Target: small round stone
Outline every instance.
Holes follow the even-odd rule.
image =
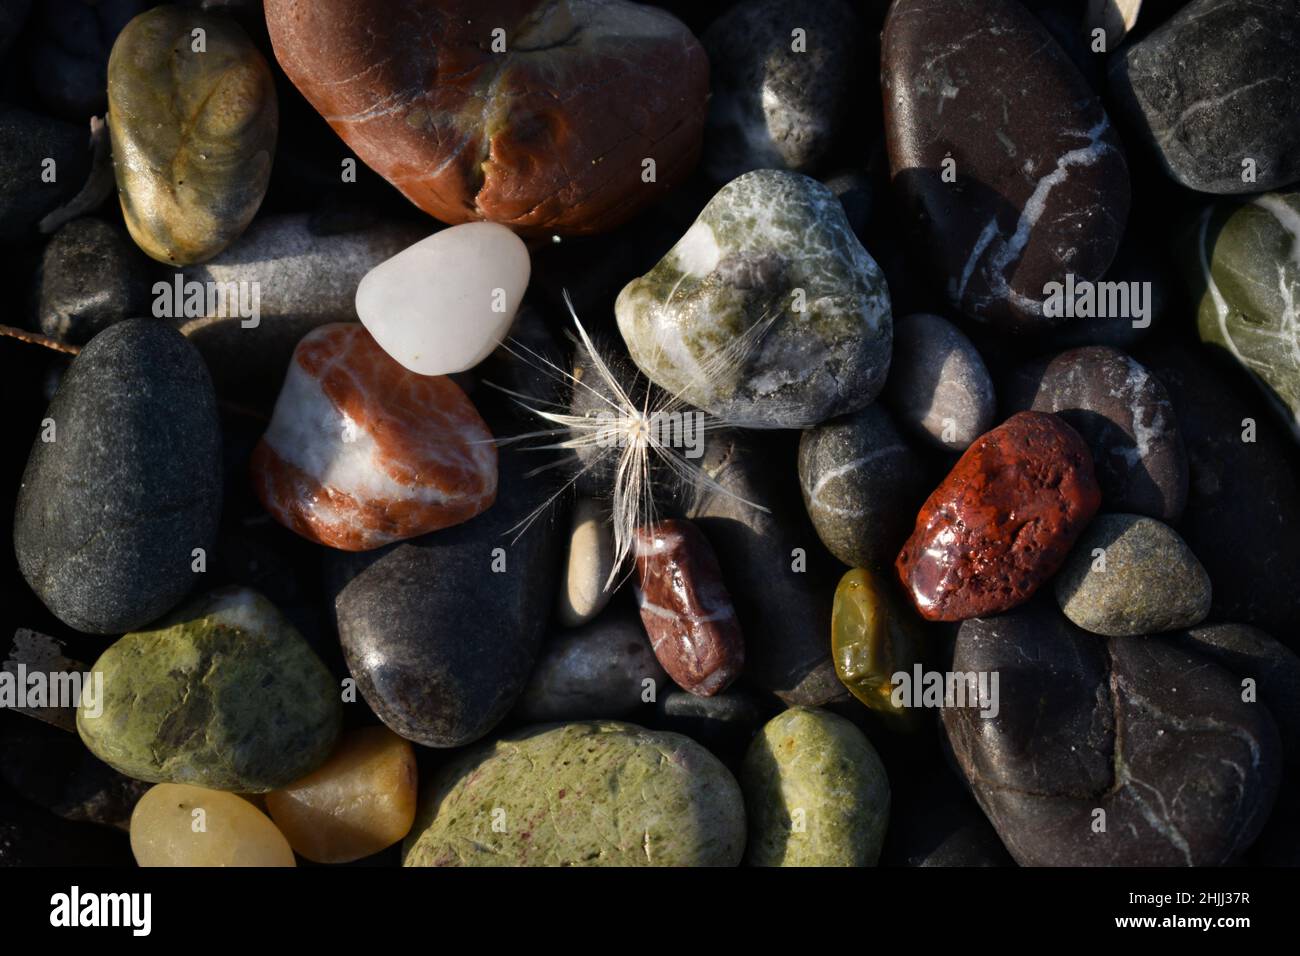
[[[848,720],[824,711],[800,707],[787,710],[767,723],[748,749],[740,775],[749,817],[749,837],[745,862],[755,866],[874,866],[879,858],[889,817],[890,788],[884,765],[866,737]]]
[[[575,627],[590,621],[598,615],[609,602],[616,585],[607,585],[613,568],[614,556],[613,534],[608,506],[590,498],[579,498],[573,509],[565,572],[558,595],[557,612],[561,625]]]
[[[268,793],[265,797],[267,812],[298,854],[316,863],[347,863],[376,853],[404,838],[414,821],[417,795],[417,768],[412,745],[385,727],[363,727],[345,734],[326,763],[287,787]]]
[[[46,335],[64,342],[81,345],[115,322],[146,314],[149,306],[147,261],[122,232],[100,219],[83,217],[69,222],[59,229],[46,246],[37,283],[39,329]]]
[[[909,672],[919,659],[923,637],[920,623],[913,612],[894,596],[890,589],[895,586],[891,578],[882,578],[865,569],[855,568],[844,575],[835,592],[832,614],[832,652],[838,677],[855,697],[874,711],[900,721],[910,721],[917,711],[900,708],[893,703],[893,675],[899,671]]]
[[[886,388],[886,399],[895,418],[902,427],[936,447],[949,451],[961,451],[993,426],[996,413],[994,386],[983,359],[968,338],[951,323],[935,315],[919,313],[896,320],[893,356]]]
[[[495,223],[467,223],[437,232],[374,267],[359,283],[356,293],[356,313],[381,347],[404,368],[421,375],[444,375],[467,370],[485,359],[506,336],[527,287],[531,268],[528,249],[510,229]]]
[[[1094,633],[1113,637],[1143,635],[1193,626],[1208,616],[1211,603],[1211,583],[1208,574],[1178,534],[1162,522],[1138,515],[1108,514],[1098,516],[1079,540],[1056,581],[1056,598],[1066,616],[1078,626]]]
[[[288,841],[270,820],[251,803],[237,795],[186,784],[164,783],[155,786],[142,796],[130,819],[130,844],[137,864],[142,867],[292,867],[297,865]]]

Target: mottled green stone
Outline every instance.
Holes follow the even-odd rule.
[[[1224,201],[1208,207],[1197,221],[1188,270],[1198,302],[1198,327],[1201,341],[1220,347],[1255,377],[1294,433],[1300,439],[1300,190],[1262,194],[1244,202]]]
[[[874,866],[879,857],[889,819],[890,789],[885,767],[867,738],[849,720],[818,709],[791,708],[769,721],[750,745],[740,775],[749,823],[746,863],[756,866]]]
[[[651,380],[689,403],[742,426],[804,427],[867,406],[883,387],[889,364],[892,336],[889,296],[883,273],[855,237],[839,200],[827,187],[805,176],[785,171],[759,170],[741,176],[724,186],[709,202],[687,232],[654,268],[622,289],[615,306],[618,325],[634,361]]]
[[[109,124],[116,179],[125,222],[133,239],[150,257],[170,264],[194,264],[215,256],[241,234],[258,209],[269,183],[278,125],[278,108],[271,72],[264,58],[239,26],[225,17],[185,7],[161,6],[137,16],[119,33],[108,63]]]
[[[414,827],[404,843],[403,857],[405,866],[734,866],[740,862],[745,842],[745,812],[740,789],[730,772],[709,752],[687,737],[619,722],[595,721],[536,726],[474,750],[442,769],[422,798]]]
[[[187,605],[151,629],[125,635],[105,651],[92,668],[103,675],[102,713],[94,717],[85,705],[78,708],[77,725],[82,740],[96,756],[125,775],[151,782],[189,783],[212,789],[251,793],[279,788],[311,772],[329,756],[341,725],[341,695],[336,682],[306,642],[265,598],[243,587],[219,590]]]

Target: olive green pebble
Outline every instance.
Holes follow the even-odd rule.
[[[265,59],[239,25],[225,16],[177,6],[160,6],[137,16],[119,33],[108,62],[108,120],[116,180],[124,219],[132,238],[151,258],[174,265],[194,264],[212,258],[241,234],[256,213],[268,187],[278,128],[278,109],[273,78]]]
[[[341,723],[341,693],[332,676],[307,643],[265,598],[245,588],[230,588],[199,598],[151,629],[126,634],[99,657],[77,713],[78,732],[91,752],[121,773],[144,781],[194,784],[205,788],[246,793],[266,792],[286,785],[314,770],[329,757]],[[102,698],[92,698],[101,674]]]
[[[787,710],[769,721],[751,743],[739,775],[750,825],[745,863],[754,866],[874,866],[878,860],[888,823],[891,789],[883,763],[864,734],[848,720],[826,711],[800,707]]]
[[[414,826],[403,847],[405,866],[736,866],[742,858],[745,838],[745,810],[739,786],[725,766],[703,747],[684,736],[611,720],[535,726],[474,749],[441,770],[421,800]]]

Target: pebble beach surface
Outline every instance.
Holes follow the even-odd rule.
[[[538,867],[1221,866],[1300,863],[1300,86],[1300,3],[1251,0],[1050,4],[1036,0],[366,0],[40,0],[0,4],[0,275],[17,294],[0,330],[0,500],[10,513],[0,567],[0,865]]]

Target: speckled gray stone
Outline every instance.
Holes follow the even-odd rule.
[[[890,812],[890,788],[885,768],[874,748],[860,730],[844,718],[821,710],[793,707],[769,721],[750,746],[740,776],[750,822],[745,862],[754,866],[874,866],[879,859]]]
[[[637,613],[627,606],[616,606],[583,626],[554,632],[544,644],[514,713],[523,721],[534,722],[602,718],[618,719],[629,715],[654,697],[647,696],[646,680],[655,696],[667,690],[667,677],[655,657]]]
[[[709,752],[686,737],[618,722],[605,721],[546,725],[521,731],[493,744],[474,749],[442,769],[422,797],[416,821],[402,848],[404,866],[737,866],[745,845],[745,808],[739,786],[728,770]]]
[[[1187,458],[1174,411],[1163,384],[1136,360],[1115,348],[1096,346],[1069,350],[1022,366],[1013,374],[1003,392],[1006,411],[1036,410],[1056,413],[1082,436],[1091,452],[1105,510],[1149,515],[1168,523],[1180,518],[1187,500],[1188,476]]]
[[[715,20],[701,38],[711,66],[709,112],[705,133],[704,169],[716,182],[725,182],[752,169],[810,170],[831,148],[848,99],[855,62],[854,42],[859,25],[851,8],[841,0],[743,0]],[[801,49],[796,49],[795,29],[803,30]]]
[[[1211,584],[1208,574],[1174,529],[1152,518],[1125,514],[1103,514],[1096,517],[1075,546],[1055,582],[1056,599],[1067,617],[1084,630],[1112,637],[1144,635],[1193,626],[1206,618],[1211,605]]]
[[[1300,178],[1300,9],[1290,0],[1194,0],[1141,41],[1124,49],[1111,60],[1110,87],[1133,127],[1175,180],[1192,189],[1213,193],[1250,193],[1284,186]],[[1255,180],[1243,180],[1243,160],[1254,159]]]
[[[885,396],[896,421],[910,433],[920,437],[932,446],[952,452],[962,451],[982,434],[992,428],[997,410],[993,383],[982,357],[967,337],[951,323],[938,316],[921,313],[895,320],[894,349]]]
[[[732,180],[713,197],[684,236],[650,272],[624,286],[615,307],[619,327],[633,360],[652,381],[688,402],[738,425],[803,428],[868,405],[882,389],[888,369],[892,337],[888,290],[882,272],[855,237],[838,198],[822,184],[796,173],[761,169]]]
[[[148,262],[124,233],[100,219],[84,217],[70,221],[57,231],[46,246],[37,280],[38,324],[41,332],[52,338],[78,345],[84,344],[109,325],[124,319],[149,315]]]
[[[927,493],[927,472],[922,461],[904,440],[883,407],[876,404],[803,432],[799,447],[798,470],[804,504],[822,542],[841,561],[850,566],[880,570],[890,567],[902,544],[906,540],[919,505]]]
[[[193,570],[196,547],[212,559],[221,505],[221,439],[214,392],[200,356],[181,334],[154,320],[135,319],[114,324],[91,340],[72,363],[44,417],[53,422],[53,442],[36,436],[18,495],[14,528],[14,544],[20,569],[34,592],[57,617],[78,630],[106,635],[136,629],[171,609],[202,577]]]

